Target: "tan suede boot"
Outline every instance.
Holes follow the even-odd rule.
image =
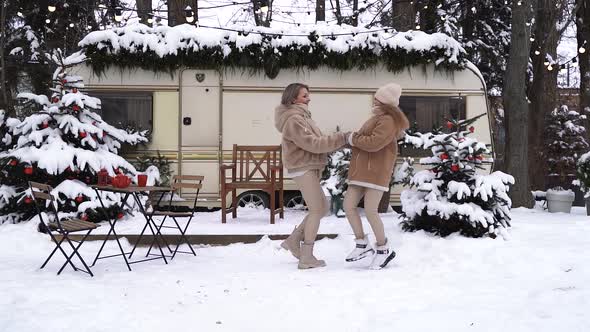
[[[299,259],[298,268],[301,269],[307,269],[321,267],[327,266],[324,260],[318,260],[313,254],[313,250],[314,244],[309,244],[303,243],[301,246],[301,255]]]
[[[294,231],[281,243],[281,247],[286,250],[289,250],[295,258],[299,259],[300,255],[301,241],[303,241],[304,235],[304,228],[303,224],[294,229]]]

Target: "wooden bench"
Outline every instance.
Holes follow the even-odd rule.
[[[281,160],[282,152],[280,145],[266,146],[250,146],[233,144],[232,164],[228,165],[222,164],[220,167],[220,182],[222,217],[222,223],[226,223],[226,214],[230,212],[226,207],[226,196],[231,190],[232,196],[232,205],[230,209],[232,213],[232,218],[237,218],[237,189],[251,189],[263,191],[269,195],[270,221],[271,225],[275,223],[275,214],[279,213],[281,220],[284,216],[283,199],[284,199],[283,184],[283,168]],[[232,170],[231,177],[228,177],[227,170]],[[279,195],[277,203],[275,197],[277,190]]]

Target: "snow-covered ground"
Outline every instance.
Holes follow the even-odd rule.
[[[338,239],[318,241],[315,255],[327,261],[326,268],[298,271],[296,261],[287,251],[279,250],[279,242],[264,238],[256,244],[236,244],[218,247],[197,247],[197,256],[180,255],[168,266],[158,260],[134,265],[129,273],[120,258],[102,260],[93,268],[94,278],[67,269],[59,276],[54,275],[63,260],[55,260],[44,270],[38,269],[52,245],[47,236],[36,232],[35,222],[0,226],[0,331],[178,331],[449,331],[535,331],[587,331],[590,326],[590,219],[583,208],[575,208],[572,214],[551,214],[538,210],[514,209],[510,240],[472,239],[455,236],[441,239],[422,232],[406,233],[399,229],[397,215],[393,213],[383,215],[387,234],[399,256],[383,271],[366,270],[369,260],[346,264],[343,259],[351,248],[352,236],[345,219],[327,217],[320,227],[320,233],[340,233]],[[291,211],[276,225],[268,225],[268,211],[241,211],[240,218],[221,225],[219,212],[199,213],[189,234],[236,233],[288,233],[303,214]],[[120,234],[136,231],[140,222],[132,218],[119,223]],[[99,247],[99,242],[88,242],[83,247],[83,254],[90,260]],[[107,250],[115,254],[115,243],[108,243]],[[96,233],[107,230],[103,225]]]

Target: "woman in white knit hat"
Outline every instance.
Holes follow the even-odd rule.
[[[403,136],[405,130],[409,128],[409,121],[398,106],[402,90],[398,84],[390,83],[378,89],[374,97],[371,118],[364,123],[361,129],[349,136],[349,143],[352,147],[352,153],[350,167],[348,173],[348,187],[343,204],[346,216],[354,232],[356,245],[352,252],[347,256],[346,261],[355,261],[373,255],[373,259],[370,266],[371,269],[380,269],[386,266],[395,256],[395,252],[389,248],[390,244],[385,236],[383,223],[378,215],[378,206],[383,193],[388,190],[397,155],[397,140]],[[370,245],[367,236],[364,232],[357,206],[363,196],[366,217],[372,229],[376,239],[375,250]]]

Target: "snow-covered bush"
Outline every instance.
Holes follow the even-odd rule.
[[[329,192],[332,197],[342,198],[347,188],[347,183],[346,183],[351,156],[351,150],[347,148],[338,150],[328,155],[328,162],[322,173],[321,185]]]
[[[420,164],[428,168],[414,174],[409,182],[410,189],[403,191],[401,197],[403,216],[402,228],[407,231],[423,230],[444,236],[457,232],[465,236],[474,237],[488,236],[493,237],[504,233],[509,226],[511,201],[508,195],[509,185],[514,183],[514,177],[498,171],[491,174],[476,174],[476,168],[483,168],[484,163],[491,163],[492,159],[485,156],[491,154],[486,145],[467,136],[475,130],[471,125],[479,116],[473,119],[458,121],[448,121],[447,128],[452,129],[452,133],[407,133],[405,142],[419,148],[432,150],[432,157],[420,158]]]
[[[96,112],[101,106],[100,100],[87,95],[80,90],[84,85],[81,77],[68,75],[68,69],[84,60],[83,54],[75,54],[67,58],[59,52],[47,57],[56,64],[57,68],[53,75],[52,93],[48,96],[29,93],[21,93],[17,96],[24,108],[30,109],[32,114],[20,122],[13,120],[5,121],[2,113],[2,132],[4,136],[2,142],[8,147],[0,153],[0,224],[6,222],[17,222],[31,218],[36,213],[27,181],[33,181],[50,184],[54,189],[59,202],[61,211],[72,214],[79,218],[97,221],[104,219],[104,212],[100,211],[95,192],[88,185],[97,182],[97,172],[104,168],[111,176],[120,173],[133,175],[137,172],[134,167],[118,154],[121,144],[136,144],[147,141],[142,133],[130,132],[116,128],[105,122]],[[122,217],[122,212],[115,203],[119,202],[119,195],[105,195],[108,215]]]
[[[576,161],[579,156],[587,151],[589,146],[584,136],[586,131],[581,122],[587,117],[574,111],[569,110],[566,105],[562,105],[554,110],[549,117],[548,125],[545,131],[546,150],[543,152],[546,158],[548,172],[549,176],[558,176],[562,185],[566,184],[568,176],[573,176],[576,172]]]
[[[588,152],[582,155],[581,155],[577,162],[576,174],[577,180],[575,184],[579,185],[582,191],[585,192],[586,196],[590,196],[590,152]]]

